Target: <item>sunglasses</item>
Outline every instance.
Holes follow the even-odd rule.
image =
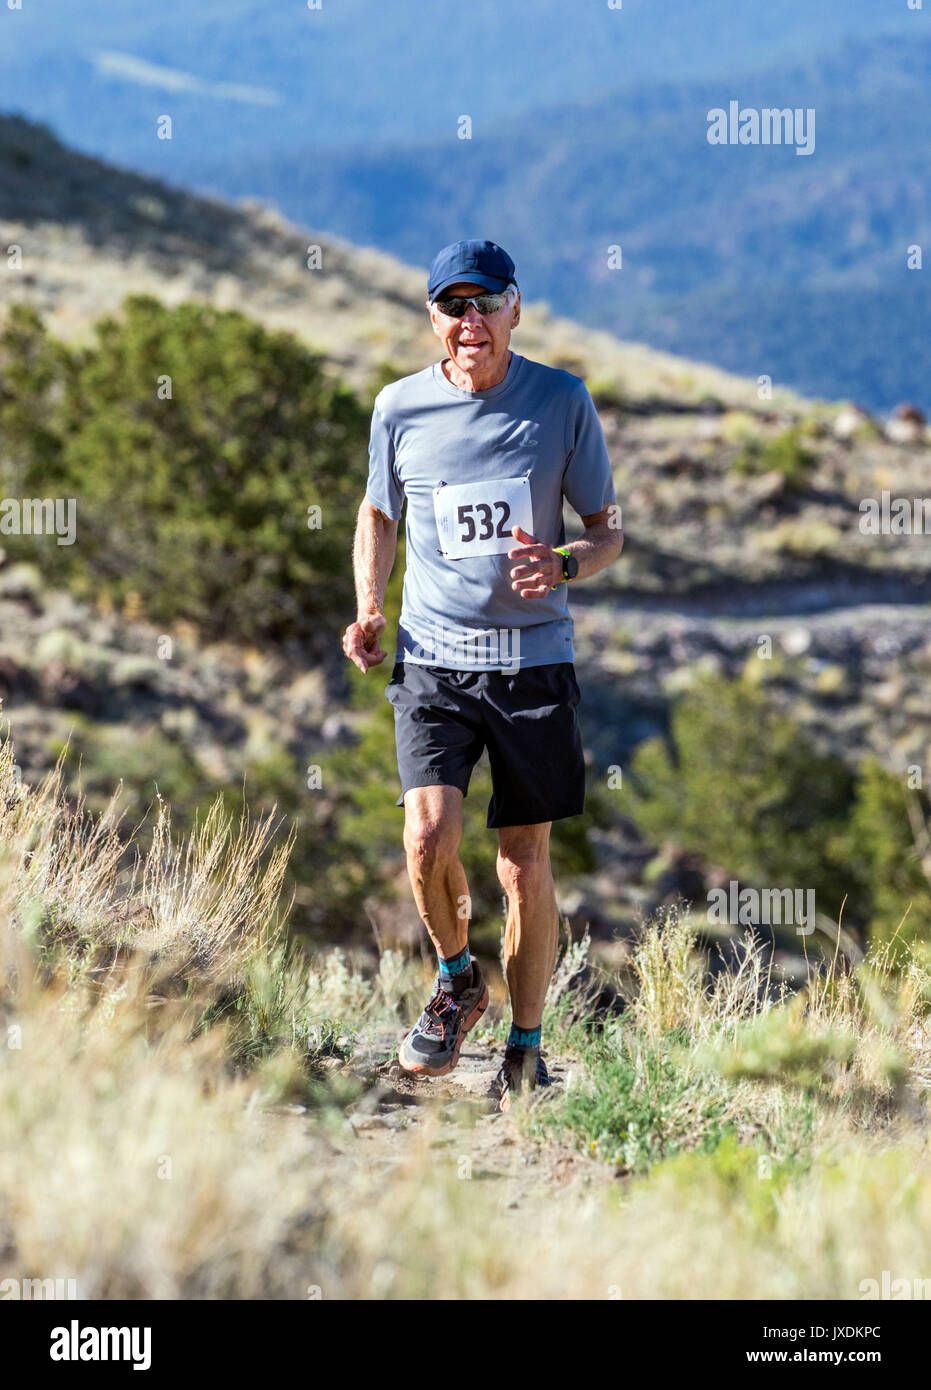
[[[474,305],[478,313],[483,317],[495,313],[507,303],[510,297],[510,292],[484,294],[474,297],[460,297],[438,298],[435,302],[440,312],[446,316],[455,319],[463,318],[470,304]]]

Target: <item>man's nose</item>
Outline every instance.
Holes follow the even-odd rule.
[[[462,317],[461,321],[469,324],[472,326],[480,326],[483,322],[482,317],[478,312],[474,304],[469,304],[465,313]]]

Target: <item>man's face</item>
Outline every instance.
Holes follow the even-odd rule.
[[[447,354],[460,370],[467,373],[483,372],[502,363],[507,354],[511,332],[520,320],[520,297],[517,293],[495,313],[482,317],[471,303],[462,319],[449,318],[441,313],[435,302],[430,305],[431,323]],[[485,287],[469,282],[458,282],[442,291],[440,298],[459,296],[470,297],[490,293]]]

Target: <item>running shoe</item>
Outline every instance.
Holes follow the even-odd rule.
[[[544,1060],[538,1049],[526,1048],[507,1048],[503,1062],[492,1084],[491,1095],[496,1101],[496,1110],[501,1111],[507,1110],[514,1095],[540,1088],[549,1087],[552,1083]]]
[[[398,1060],[403,1070],[432,1077],[444,1076],[453,1071],[458,1062],[460,1050],[466,1035],[478,1021],[487,1007],[489,995],[477,963],[472,959],[472,984],[455,997],[436,983],[434,993],[411,1032],[406,1036],[399,1049]]]

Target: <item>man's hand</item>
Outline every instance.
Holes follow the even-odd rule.
[[[556,585],[563,581],[563,556],[552,547],[535,538],[516,525],[512,530],[512,534],[522,545],[508,552],[509,559],[525,561],[511,569],[512,588],[523,598],[544,596]]]
[[[348,626],[343,636],[342,645],[344,653],[358,668],[364,675],[372,667],[381,663],[388,654],[379,647],[378,638],[386,626],[386,620],[382,612],[370,611]]]

